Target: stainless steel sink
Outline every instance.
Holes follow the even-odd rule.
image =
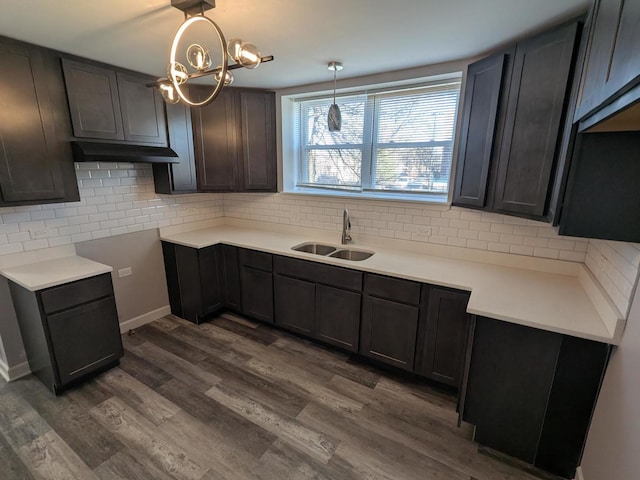
[[[336,248],[332,246],[318,243],[308,242],[292,247],[292,250],[320,255],[325,256],[331,253],[336,251]]]
[[[329,254],[330,257],[343,259],[353,261],[361,261],[369,258],[375,253],[373,252],[364,251],[349,249],[341,249]]]
[[[306,242],[292,247],[292,250],[324,256],[352,261],[362,261],[372,256],[375,252],[346,248],[340,248],[325,244],[310,242]]]

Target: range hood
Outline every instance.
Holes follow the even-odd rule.
[[[168,147],[139,146],[133,145],[106,143],[79,141],[72,141],[71,144],[75,162],[123,162],[146,163],[179,163],[177,152]]]

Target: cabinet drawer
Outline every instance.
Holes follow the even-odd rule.
[[[329,285],[333,287],[361,292],[362,288],[362,280],[363,274],[357,271],[313,262],[285,257],[276,256],[274,259],[274,272],[309,281]]]
[[[270,272],[272,271],[272,255],[268,253],[261,252],[253,250],[241,249],[239,251],[239,257],[240,265],[245,266],[245,265],[253,268]]]
[[[401,303],[416,305],[420,304],[420,290],[421,284],[411,281],[371,274],[366,274],[365,289],[367,294]]]
[[[48,314],[75,306],[103,297],[113,295],[111,276],[108,272],[104,274],[51,288],[41,291],[40,295],[44,312]]]

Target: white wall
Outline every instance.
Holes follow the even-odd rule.
[[[581,467],[584,480],[628,480],[640,478],[640,456],[638,450],[640,443],[640,429],[638,409],[640,402],[640,384],[638,370],[640,363],[640,294],[635,293],[622,342],[612,355],[599,396],[588,435]]]

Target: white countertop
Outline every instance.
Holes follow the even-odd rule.
[[[470,313],[550,331],[617,345],[620,341],[607,327],[577,276],[535,271],[525,269],[446,258],[377,246],[350,244],[349,248],[376,251],[373,256],[363,261],[351,261],[294,251],[291,247],[306,242],[321,242],[340,247],[336,241],[326,242],[323,234],[313,237],[303,235],[229,226],[221,226],[174,234],[161,234],[162,240],[194,248],[201,248],[221,243],[370,272],[464,290],[471,292],[467,310]]]
[[[8,268],[0,270],[0,274],[12,281],[31,291],[35,291],[70,282],[110,272],[114,269],[110,266],[106,265],[75,255]]]

